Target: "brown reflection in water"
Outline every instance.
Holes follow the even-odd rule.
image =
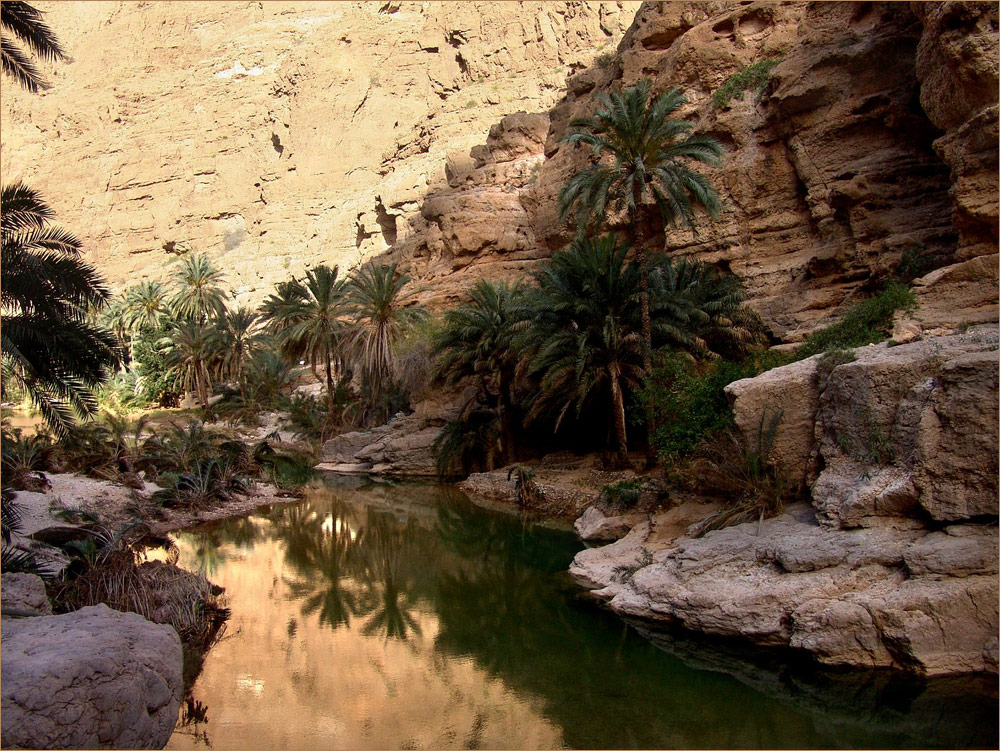
[[[246,564],[249,551],[206,531],[180,537],[181,566],[209,571],[213,582],[225,587],[232,613],[226,637],[210,651],[191,698],[207,720],[179,726],[166,748],[381,748],[561,748],[562,730],[541,715],[540,702],[515,692],[476,666],[471,658],[445,655],[433,647],[441,626],[431,609],[407,593],[407,568],[414,564],[414,521],[400,525],[387,516],[341,505],[335,499],[288,508],[273,524],[257,516],[239,522],[245,526],[224,536],[231,541],[236,533],[252,544],[253,565]]]

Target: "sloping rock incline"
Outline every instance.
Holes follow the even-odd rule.
[[[2,635],[2,743],[5,748],[162,748],[174,730],[182,693],[182,655],[179,637],[171,626],[153,624],[136,614],[118,612],[100,604],[63,615],[36,617],[4,621]]]
[[[997,238],[997,7],[995,3],[888,3],[644,2],[614,55],[573,71],[560,101],[546,113],[498,122],[485,145],[451,161],[447,185],[430,190],[393,255],[428,283],[424,300],[433,305],[449,303],[476,278],[507,279],[570,243],[574,227],[558,220],[558,195],[570,176],[593,162],[589,147],[562,143],[573,118],[593,115],[598,97],[651,77],[655,94],[679,86],[689,103],[678,112],[696,131],[719,139],[726,151],[721,168],[704,168],[725,204],[717,222],[699,216],[696,232],[671,227],[656,235],[664,250],[733,271],[743,279],[752,303],[777,337],[795,342],[865,294],[874,279],[886,279],[906,260],[915,275],[958,265],[918,293],[922,308],[915,321],[925,330],[997,319],[996,261],[981,261],[995,253]],[[713,95],[749,67],[769,59],[776,62],[762,90],[742,90],[722,104]],[[541,142],[534,131],[546,120],[549,128]],[[517,149],[497,147],[505,141],[517,142]]]
[[[456,396],[447,392],[430,397],[418,403],[412,414],[398,414],[383,425],[372,429],[341,434],[323,443],[322,462],[316,468],[344,474],[371,474],[409,476],[432,476],[436,474],[435,452],[433,445],[447,422],[456,418],[476,395],[475,387],[467,387]]]
[[[810,494],[811,503],[797,503],[773,519],[712,531],[697,539],[686,532],[669,538],[652,534],[663,514],[616,544],[578,553],[570,573],[619,613],[680,624],[692,630],[801,650],[826,664],[898,668],[925,675],[998,671],[998,630],[998,329],[993,325],[974,327],[965,333],[890,347],[884,344],[805,360],[728,386],[737,423],[751,442],[758,436],[762,417],[783,408],[771,459]]]

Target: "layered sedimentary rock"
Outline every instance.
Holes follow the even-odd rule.
[[[4,620],[2,635],[2,739],[4,748],[163,748],[173,731],[182,693],[182,657],[180,640],[172,627],[150,623],[138,614],[118,612],[100,604],[63,615]]]
[[[22,178],[44,194],[62,224],[81,236],[88,256],[115,285],[165,276],[164,264],[183,252],[205,252],[225,268],[239,299],[260,301],[276,282],[317,262],[350,265],[405,241],[410,217],[432,185],[443,182],[448,154],[465,155],[503,115],[520,110],[546,110],[561,95],[568,72],[588,65],[604,46],[613,49],[633,18],[638,2],[549,4],[371,2],[367,3],[43,3],[38,4],[73,61],[45,67],[54,86],[43,94],[31,96],[3,77],[3,170],[5,180]]]
[[[990,324],[959,334],[894,346],[885,344],[811,358],[727,386],[736,422],[752,446],[763,422],[780,413],[769,460],[810,498],[773,519],[730,527],[695,538],[658,513],[614,544],[578,554],[570,572],[622,614],[679,623],[689,629],[801,650],[828,664],[893,667],[928,675],[997,670],[998,356],[999,331]],[[691,518],[691,508],[668,511]]]
[[[925,270],[977,258],[976,280],[970,285],[963,270],[962,303],[945,314],[939,300],[957,294],[950,282],[919,296],[928,308],[916,325],[928,330],[957,325],[957,320],[996,321],[996,258],[980,259],[995,250],[997,190],[996,111],[996,7],[987,4],[801,3],[645,3],[614,56],[568,78],[566,94],[548,114],[549,128],[542,145],[537,135],[504,120],[490,135],[490,144],[450,173],[449,185],[429,194],[408,241],[393,252],[430,284],[424,299],[439,304],[450,302],[474,279],[511,277],[570,241],[571,227],[558,221],[557,195],[570,175],[590,162],[589,149],[561,144],[573,117],[593,113],[599,95],[651,77],[655,93],[679,85],[689,102],[679,113],[699,132],[717,137],[727,149],[722,168],[705,170],[721,193],[725,208],[718,222],[702,217],[693,231],[671,227],[656,239],[665,250],[711,263],[741,275],[755,306],[778,338],[798,341],[835,311],[856,301],[890,277],[904,260]],[[740,92],[724,105],[716,106],[711,97],[732,75],[766,59],[780,59],[763,91]],[[959,111],[948,109],[947,100],[962,97]],[[518,149],[494,148],[504,141],[518,143]],[[497,221],[482,221],[493,211]]]

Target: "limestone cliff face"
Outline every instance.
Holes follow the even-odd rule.
[[[73,62],[50,67],[51,90],[31,97],[3,79],[3,174],[6,181],[22,178],[44,193],[62,224],[82,236],[89,256],[116,285],[161,276],[173,253],[206,252],[224,266],[240,299],[260,300],[275,282],[319,261],[347,266],[403,242],[426,193],[443,179],[448,154],[465,155],[504,114],[519,110],[546,110],[562,95],[568,72],[588,66],[604,47],[612,51],[633,19],[639,3],[423,3],[227,2],[221,3],[39,2]]]
[[[559,143],[572,117],[591,113],[597,106],[595,95],[652,77],[656,93],[679,85],[689,101],[681,115],[726,145],[724,166],[709,172],[727,207],[719,222],[701,221],[694,232],[669,229],[662,247],[732,270],[744,278],[754,304],[777,336],[794,341],[891,273],[906,252],[923,256],[938,268],[977,258],[974,267],[941,272],[921,294],[929,302],[924,328],[996,319],[996,257],[997,227],[997,9],[994,3],[900,3],[644,3],[613,59],[572,75],[565,97],[546,114],[550,125],[542,143],[542,120],[501,120],[476,160],[451,173],[448,187],[428,196],[409,242],[395,251],[432,284],[427,301],[452,299],[474,277],[522,274],[526,259],[543,258],[569,241],[569,228],[557,221],[557,195],[569,175],[589,162],[589,150]],[[751,63],[769,58],[781,58],[761,96],[748,92],[717,108],[710,96],[731,76]],[[492,214],[495,222],[463,220]],[[956,295],[950,310],[940,302]],[[518,149],[497,145],[517,141]]]

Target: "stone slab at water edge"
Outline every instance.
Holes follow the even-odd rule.
[[[182,691],[182,653],[179,637],[172,627],[149,622],[140,615],[113,610],[102,604],[63,614],[3,620],[2,633],[2,744],[4,748],[162,748],[170,737],[177,720]]]
[[[976,672],[998,672],[998,538],[997,519],[998,327],[982,325],[964,333],[896,346],[880,345],[860,348],[834,362],[821,355],[728,386],[737,424],[752,442],[766,413],[782,408],[772,456],[781,470],[804,486],[810,502],[793,504],[775,518],[712,531],[697,539],[670,522],[680,509],[653,515],[615,543],[578,553],[570,572],[619,614],[679,624],[691,630],[801,650],[824,664],[896,668],[927,676]]]

